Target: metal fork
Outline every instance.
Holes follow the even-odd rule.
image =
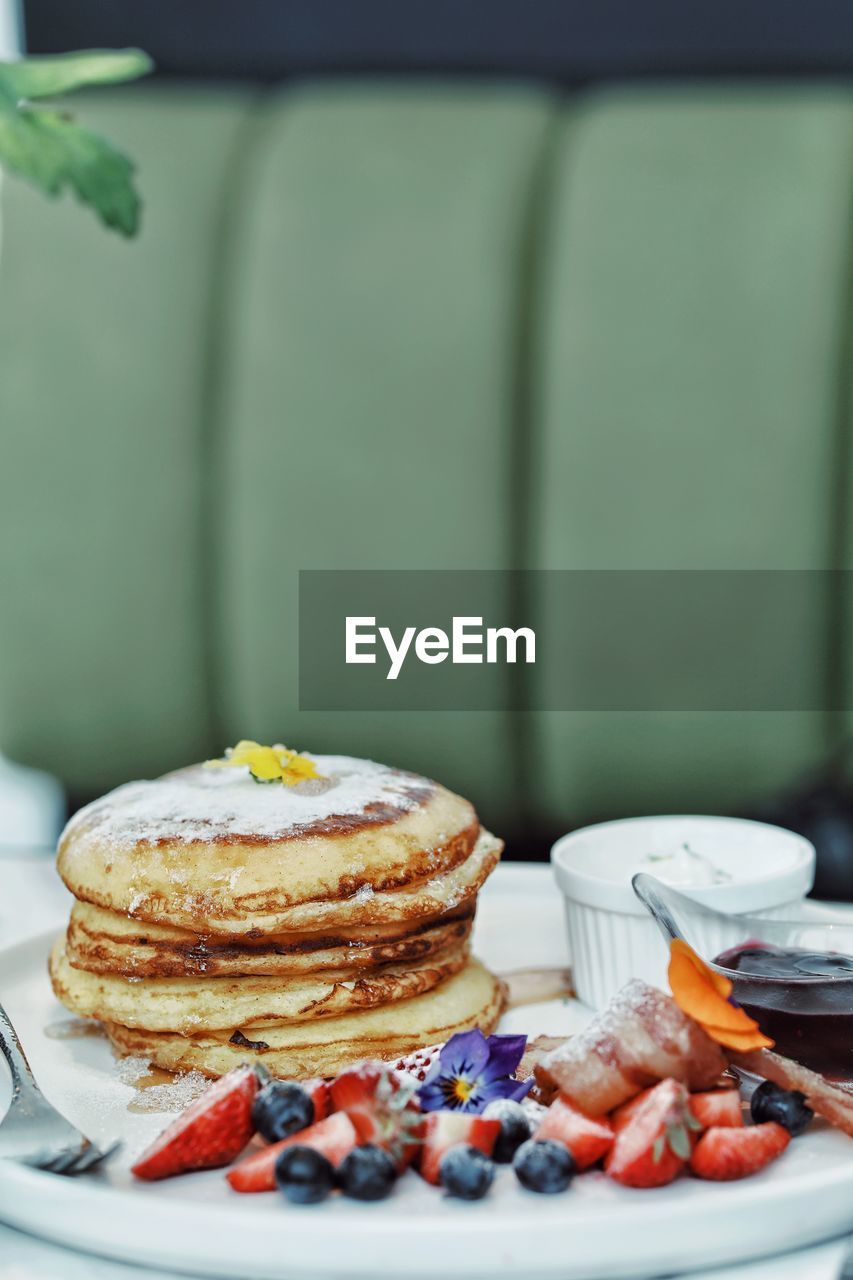
[[[9,1158],[38,1169],[69,1176],[87,1172],[108,1160],[121,1145],[118,1141],[103,1151],[88,1139],[50,1104],[39,1089],[16,1032],[5,1011],[0,1004],[0,1048],[9,1065],[12,1079],[12,1101],[8,1112],[0,1124],[0,1158]]]

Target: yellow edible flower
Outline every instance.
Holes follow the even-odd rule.
[[[259,782],[272,782],[281,781],[284,785],[292,786],[306,779],[314,779],[320,776],[313,760],[280,744],[265,746],[251,740],[242,740],[232,748],[226,749],[224,758],[206,761],[206,766],[215,768],[247,766],[252,777]]]

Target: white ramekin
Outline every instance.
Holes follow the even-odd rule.
[[[643,865],[649,854],[675,853],[684,845],[710,860],[733,878],[725,883],[695,887],[674,885],[679,891],[725,913],[785,918],[810,890],[814,881],[815,849],[805,838],[781,828],[734,818],[691,816],[663,816],[617,820],[580,829],[559,839],[550,852],[557,883],[563,895],[574,984],[579,999],[600,1010],[625,983],[635,976],[666,989],[667,950],[654,922],[634,894],[630,879],[641,868],[654,874],[654,866]],[[706,939],[696,936],[704,955],[710,959],[721,950],[710,932]]]

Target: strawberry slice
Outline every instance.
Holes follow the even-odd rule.
[[[253,1067],[239,1067],[226,1074],[208,1088],[171,1123],[144,1152],[132,1167],[132,1173],[142,1180],[157,1180],[193,1170],[221,1167],[231,1162],[244,1148],[256,1131],[251,1116],[252,1104],[259,1087],[257,1076]]]
[[[331,1111],[331,1102],[329,1086],[326,1080],[318,1078],[300,1082],[311,1098],[314,1106],[314,1115],[315,1123],[327,1117]]]
[[[653,1086],[645,1089],[615,1109],[609,1117],[614,1133],[618,1133],[625,1126],[653,1091]]]
[[[711,1127],[703,1134],[692,1153],[690,1164],[692,1172],[701,1178],[720,1181],[735,1180],[754,1174],[776,1159],[788,1146],[792,1136],[780,1124],[771,1121],[747,1127]]]
[[[698,1126],[689,1109],[687,1092],[683,1084],[672,1079],[666,1079],[655,1086],[618,1133],[605,1162],[605,1168],[610,1177],[623,1185],[635,1187],[654,1187],[668,1184],[680,1173],[691,1153],[690,1132]]]
[[[345,1111],[355,1127],[360,1143],[376,1145],[389,1152],[400,1170],[410,1162],[416,1151],[420,1133],[421,1113],[415,1093],[416,1081],[402,1079],[391,1067],[377,1062],[366,1062],[343,1071],[330,1085],[330,1100],[334,1112]]]
[[[422,1129],[423,1144],[421,1148],[419,1170],[421,1175],[429,1184],[440,1185],[439,1168],[442,1157],[450,1148],[462,1144],[470,1145],[490,1157],[502,1125],[498,1119],[486,1119],[480,1115],[454,1111],[434,1111],[427,1114]]]
[[[331,1084],[329,1089],[331,1106],[334,1111],[346,1111],[356,1128],[362,1143],[375,1143],[380,1134],[380,1118],[377,1111],[376,1090],[383,1073],[381,1065],[375,1062],[365,1062],[344,1070]]]
[[[740,1095],[737,1089],[719,1089],[706,1092],[691,1094],[689,1102],[690,1110],[702,1129],[708,1129],[713,1127],[730,1128],[743,1127],[743,1114]]]
[[[278,1142],[267,1146],[242,1161],[227,1173],[226,1178],[234,1191],[249,1193],[275,1190],[274,1170],[276,1161],[280,1153],[289,1146],[307,1146],[323,1155],[336,1167],[359,1142],[358,1134],[345,1112],[334,1114]]]
[[[569,1149],[578,1170],[587,1169],[603,1158],[613,1145],[615,1133],[606,1118],[592,1118],[577,1108],[565,1097],[560,1095],[551,1105],[534,1135],[535,1140],[552,1139],[562,1143]]]

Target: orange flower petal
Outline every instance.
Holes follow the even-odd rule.
[[[722,974],[713,969],[703,961],[699,955],[683,939],[677,938],[672,940],[670,947],[671,958],[678,956],[690,962],[700,975],[711,984],[714,990],[726,1000],[731,995],[732,987],[731,981]]]
[[[758,1025],[743,1009],[729,1002],[732,985],[729,979],[713,970],[681,939],[676,939],[671,943],[668,975],[673,997],[685,1013],[699,1023],[711,1037],[737,1050],[766,1046],[768,1042],[759,1030]],[[740,1040],[750,1040],[749,1044],[731,1043],[724,1036]],[[754,1044],[750,1042],[756,1039],[761,1042]]]
[[[703,1024],[703,1029],[709,1037],[721,1045],[738,1052],[748,1052],[764,1048],[774,1048],[775,1041],[763,1034],[757,1027],[754,1031],[746,1032],[738,1032]]]

